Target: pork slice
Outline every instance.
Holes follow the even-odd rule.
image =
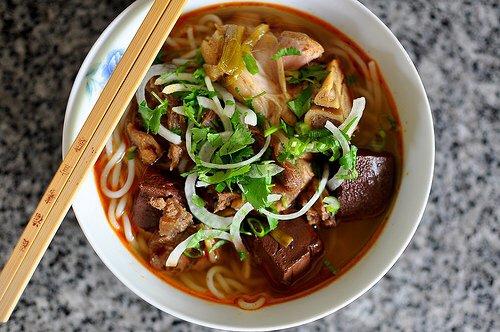
[[[140,180],[135,198],[133,202],[132,213],[132,220],[137,226],[149,231],[153,231],[158,229],[159,221],[163,214],[163,210],[166,204],[166,200],[170,197],[174,198],[182,203],[183,198],[182,191],[179,184],[168,178],[155,168],[149,166]]]
[[[163,153],[163,150],[159,144],[153,136],[137,129],[132,122],[127,125],[127,134],[133,145],[137,146],[139,157],[143,163],[150,165],[160,158]]]
[[[395,160],[393,155],[387,152],[380,152],[382,153],[359,149],[356,168],[358,172],[358,177],[356,180],[344,181],[337,191],[336,195],[340,204],[340,208],[336,216],[341,220],[363,219],[377,216],[383,213],[390,203],[394,191],[395,177]]]
[[[191,213],[187,211],[183,204],[176,198],[170,197],[165,200],[165,205],[163,209],[163,213],[159,221],[159,234],[169,239],[174,238],[178,234],[182,232],[187,229],[187,227],[193,225],[193,217]]]
[[[293,238],[293,241],[285,248],[279,243],[269,234],[261,238],[253,236],[244,236],[244,241],[247,248],[257,263],[261,266],[270,282],[276,287],[280,289],[288,288],[292,286],[297,286],[303,280],[307,279],[308,274],[315,271],[324,254],[323,244],[317,233],[313,229],[307,222],[302,219],[297,219],[293,220],[280,222],[278,226],[279,231],[284,233]]]
[[[324,50],[321,45],[306,34],[299,32],[287,31],[283,31],[278,38],[279,44],[279,48],[288,48],[292,47],[297,49],[302,53],[299,55],[292,55],[283,57],[284,69],[287,70],[297,70],[311,61],[318,58],[323,54]]]
[[[295,165],[289,162],[285,162],[280,165],[285,169],[278,175],[278,180],[273,189],[273,193],[282,195],[281,199],[277,204],[278,211],[282,211],[289,207],[299,194],[304,189],[314,176],[310,163],[302,159],[298,159]]]

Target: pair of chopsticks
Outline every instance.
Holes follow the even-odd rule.
[[[187,0],[155,0],[152,6],[97,101],[90,114],[50,183],[0,275],[0,322],[7,322],[20,297],[69,208],[82,180],[95,163],[106,142],[109,138],[142,80],[180,15],[183,7]]]

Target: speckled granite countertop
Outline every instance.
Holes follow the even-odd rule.
[[[434,114],[437,150],[435,176],[428,208],[415,237],[402,257],[382,280],[358,300],[333,315],[295,330],[306,331],[355,330],[495,330],[500,330],[500,238],[499,234],[500,78],[499,3],[495,0],[444,0],[438,1],[362,0],[364,4],[382,19],[398,37],[416,64],[426,87]],[[2,0],[0,7],[0,267],[5,262],[25,223],[60,161],[61,140],[64,111],[72,82],[86,54],[102,30],[128,5],[129,1],[73,0],[40,1]],[[96,256],[70,212],[49,248],[12,317],[0,330],[155,330],[188,331],[206,330],[163,313],[141,300],[118,281]]]

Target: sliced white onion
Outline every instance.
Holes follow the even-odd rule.
[[[317,189],[314,194],[309,200],[299,211],[289,214],[276,214],[269,211],[263,208],[258,211],[262,213],[269,217],[279,220],[290,220],[295,219],[301,216],[307,212],[314,204],[318,200],[325,188],[328,180],[329,172],[328,165],[325,165],[321,179]]]
[[[192,91],[190,90],[202,88],[200,85],[186,84],[180,83],[176,83],[174,84],[168,85],[161,91],[166,94],[171,94],[177,92]]]
[[[203,181],[197,181],[195,186],[198,188],[203,187],[208,187],[210,184]]]
[[[241,117],[241,121],[246,124],[252,126],[256,126],[257,124],[257,116],[255,112],[241,103],[236,103],[237,108],[242,111]]]
[[[171,131],[162,125],[160,124],[158,132],[158,134],[168,141],[176,145],[182,144],[181,143],[182,141],[181,136]]]
[[[176,107],[172,107],[172,111],[175,113],[182,115],[186,116],[185,115],[184,108],[183,106],[174,106]]]
[[[162,64],[158,64],[156,65],[152,65],[146,74],[141,83],[136,93],[137,104],[138,103],[140,103],[145,100],[145,88],[148,81],[152,78],[156,76],[158,76],[166,72],[171,71],[176,69],[173,66],[169,65]]]
[[[174,249],[170,254],[165,264],[168,267],[173,267],[177,265],[179,260],[181,256],[187,248],[191,240],[196,236],[202,241],[209,239],[215,238],[222,239],[227,241],[231,241],[232,239],[230,234],[224,231],[216,230],[202,230],[190,236],[185,240],[178,245]]]
[[[169,75],[164,75],[163,77],[161,76],[156,79],[155,82],[156,85],[161,85],[170,83],[176,81],[187,81],[195,83],[197,81],[196,80],[191,73],[180,73],[170,72]]]
[[[234,114],[235,110],[235,101],[234,96],[225,89],[222,85],[215,83],[214,82],[213,86],[216,92],[220,94],[224,102],[225,106],[223,110],[225,115],[230,118]]]
[[[197,50],[195,49],[192,50],[180,56],[182,57],[179,58],[186,59],[190,59],[196,56],[197,52]]]
[[[183,65],[191,61],[189,59],[175,58],[176,59],[172,59],[172,63],[175,65]]]
[[[282,198],[282,194],[269,194],[267,198],[267,202],[269,203],[273,203],[280,200]]]
[[[265,152],[269,146],[271,139],[271,135],[266,138],[265,144],[257,154],[250,158],[241,162],[229,164],[218,164],[202,161],[198,161],[201,165],[209,168],[220,169],[229,169],[241,167],[252,163],[258,160]],[[192,137],[191,136],[191,131],[194,124],[190,124],[186,132],[186,147],[188,154],[193,161],[197,162],[191,148]]]
[[[327,183],[329,189],[333,191],[340,187],[344,181],[343,179],[339,179],[338,176],[339,175],[340,175],[343,170],[341,166],[338,171]]]
[[[208,15],[204,15],[201,19],[200,17],[199,24],[200,24],[204,25],[209,22],[212,22],[216,24],[221,25],[224,23],[222,21],[217,15],[213,14],[206,14]]]
[[[351,137],[357,126],[363,114],[364,109],[366,105],[366,99],[363,97],[362,97],[354,99],[351,111],[346,119],[339,127],[340,130],[344,130],[349,124],[352,120],[353,121],[346,133],[349,137]]]
[[[250,212],[254,209],[252,205],[248,202],[247,202],[237,211],[233,218],[233,220],[230,226],[230,232],[233,244],[238,252],[245,252],[247,251],[242,241],[240,231],[240,227],[242,222],[249,212]]]
[[[218,98],[216,94],[212,99],[214,102],[216,106],[216,107],[220,114],[224,114],[224,111]],[[212,82],[208,75],[206,75],[205,78],[205,83],[208,90],[208,91],[215,92]]]
[[[233,218],[231,217],[222,217],[215,214],[202,207],[197,206],[193,201],[193,198],[196,193],[195,186],[197,178],[197,174],[194,173],[189,175],[186,179],[185,186],[185,193],[187,202],[191,212],[196,218],[206,225],[212,228],[217,229],[227,229],[231,223]]]
[[[211,110],[215,112],[221,120],[223,124],[224,128],[225,131],[232,132],[232,125],[230,119],[221,110],[216,104],[213,99],[201,96],[198,96],[197,99],[199,105],[203,107]]]
[[[343,152],[345,156],[350,150],[349,144],[343,133],[341,132],[339,128],[338,128],[329,121],[327,121],[325,125],[325,128],[329,130],[341,145]]]

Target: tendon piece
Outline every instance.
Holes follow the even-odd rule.
[[[367,150],[359,150],[356,167],[359,177],[355,180],[344,181],[341,186],[337,189],[337,196],[340,206],[337,216],[340,220],[355,220],[375,217],[381,214],[387,209],[394,191],[395,175],[395,160],[392,154],[385,152],[379,153]]]
[[[310,163],[299,158],[295,165],[288,162],[285,162],[281,165],[284,169],[278,177],[278,181],[273,188],[273,193],[282,195],[281,200],[276,205],[277,210],[280,211],[286,210],[308,184],[314,176]]]
[[[193,224],[193,216],[186,209],[177,198],[168,197],[165,201],[165,205],[163,209],[163,214],[159,222],[159,234],[169,239],[174,238],[178,234],[184,231],[189,226]]]
[[[212,36],[208,38],[202,42],[200,51],[206,64],[211,65],[217,65],[221,56],[224,43],[224,39],[225,27],[218,27]]]
[[[293,239],[286,247],[279,243],[269,234],[261,238],[254,236],[244,236],[245,244],[249,251],[264,271],[266,276],[275,287],[279,289],[285,289],[299,285],[304,280],[318,270],[318,266],[324,254],[324,247],[322,241],[310,225],[308,224],[301,218],[279,223],[277,228],[280,232]]]
[[[284,70],[297,70],[311,61],[320,57],[323,53],[324,49],[321,45],[306,34],[299,32],[283,31],[278,38],[279,42],[279,48],[293,48],[297,49],[302,53],[299,55],[283,56]]]
[[[314,129],[324,128],[327,121],[331,121],[334,125],[338,126],[343,123],[345,119],[344,115],[340,109],[326,108],[313,105],[309,111],[305,114],[304,118],[304,122],[310,127]]]
[[[167,198],[173,198],[180,202],[183,202],[183,195],[177,183],[167,178],[155,168],[149,167],[145,172],[139,183],[137,193],[132,205],[132,221],[139,227],[149,231],[157,229],[165,207]]]
[[[163,150],[157,141],[151,135],[137,129],[135,127],[131,122],[127,126],[127,132],[128,136],[132,143],[134,145],[138,148],[140,160],[144,163],[150,165],[160,158],[163,153]]]

